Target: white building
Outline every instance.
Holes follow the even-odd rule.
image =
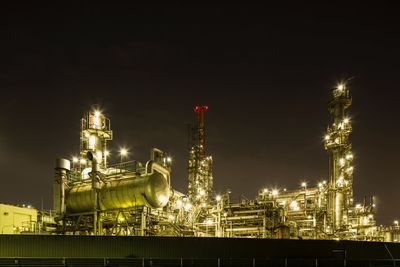
[[[38,213],[36,209],[29,206],[21,206],[6,204],[0,204],[0,234],[19,234],[25,232],[34,232],[37,222]]]

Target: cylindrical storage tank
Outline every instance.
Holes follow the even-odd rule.
[[[392,233],[393,241],[394,242],[400,242],[400,233],[397,231]]]
[[[169,200],[170,194],[170,190],[169,185],[165,177],[161,173],[154,172],[153,174],[138,176],[132,176],[106,180],[106,183],[98,190],[99,206],[101,210],[105,210],[125,208],[131,208],[139,206],[147,206],[151,208],[160,208],[165,206]],[[76,183],[69,191],[67,195],[67,212],[70,213],[85,212],[92,211],[94,206],[94,192],[91,181]]]
[[[384,242],[393,242],[393,235],[391,231],[389,230],[387,230],[384,234]]]
[[[337,229],[341,228],[342,224],[343,215],[344,201],[344,197],[342,192],[336,192],[335,199],[335,207],[334,224],[336,229]]]
[[[60,158],[57,158],[55,162],[55,175],[53,185],[53,207],[56,213],[57,214],[61,214],[65,213],[65,184],[67,181],[68,177],[68,173],[70,170],[71,165],[69,160]]]

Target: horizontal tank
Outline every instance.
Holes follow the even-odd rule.
[[[131,208],[139,206],[147,206],[151,208],[160,208],[166,205],[170,196],[170,190],[169,183],[163,175],[157,172],[140,176],[125,176],[121,178],[107,179],[100,189],[98,194],[100,210],[107,210],[125,208]],[[66,199],[68,213],[88,212],[94,210],[94,202],[95,196],[91,180],[80,182],[73,184],[71,189],[68,191]]]

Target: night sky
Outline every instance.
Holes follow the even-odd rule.
[[[157,147],[170,153],[174,160],[172,179],[173,187],[186,193],[187,181],[187,125],[194,122],[193,106],[204,103],[210,107],[206,115],[207,151],[214,159],[214,183],[217,194],[231,189],[236,200],[242,194],[252,199],[263,186],[297,188],[303,180],[311,186],[328,176],[328,156],[323,147],[323,135],[329,120],[327,105],[333,88],[338,81],[354,76],[349,85],[353,98],[353,105],[350,110],[353,127],[352,139],[355,158],[354,191],[359,203],[365,195],[376,195],[378,208],[378,223],[389,223],[400,216],[398,192],[400,188],[399,170],[400,156],[399,96],[400,76],[400,30],[399,7],[381,2],[335,5],[309,3],[296,6],[287,2],[285,6],[259,5],[70,5],[3,5],[0,9],[0,87],[1,91],[0,120],[0,202],[29,203],[39,208],[43,197],[44,208],[52,208],[53,163],[56,157],[71,157],[78,153],[80,117],[93,104],[99,104],[111,120],[114,138],[110,145],[113,162],[119,162],[118,149],[124,145],[130,149],[129,159],[148,160],[150,148]]]

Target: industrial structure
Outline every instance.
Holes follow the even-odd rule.
[[[353,156],[351,143],[349,138],[352,131],[351,119],[348,113],[352,100],[349,89],[344,82],[333,89],[332,98],[328,106],[331,119],[324,140],[324,144],[329,157],[329,180],[321,181],[315,186],[310,186],[304,182],[296,189],[261,188],[254,199],[243,198],[238,202],[232,202],[229,191],[220,195],[215,194],[213,187],[212,157],[206,149],[206,137],[205,116],[208,106],[195,106],[196,124],[190,128],[188,167],[188,194],[176,190],[171,187],[171,158],[167,153],[155,148],[151,150],[149,160],[144,163],[137,161],[121,162],[109,165],[109,154],[106,143],[114,139],[110,121],[100,110],[94,109],[85,114],[81,120],[80,145],[79,158],[56,160],[54,182],[54,210],[51,214],[40,211],[42,224],[39,228],[43,231],[54,234],[100,235],[156,236],[236,237],[292,239],[329,239],[400,242],[399,221],[390,226],[377,226],[375,220],[375,205],[373,197],[358,204],[353,197]]]
[[[190,147],[189,155],[188,178],[189,182],[188,189],[188,196],[190,201],[195,204],[204,206],[210,203],[213,198],[213,189],[212,166],[212,157],[206,154],[205,147],[206,149],[205,140],[205,113],[208,109],[208,106],[196,106],[194,110],[197,115],[197,125],[191,128],[189,133]]]
[[[38,211],[31,206],[23,205],[19,205],[21,206],[16,205],[6,204],[0,203],[0,228],[1,234],[14,234],[34,232],[36,231],[38,226],[39,226],[38,221]]]
[[[54,208],[56,215],[56,221],[60,222],[57,233],[72,233],[102,235],[150,235],[159,232],[159,223],[167,219],[167,214],[160,209],[168,204],[171,192],[170,183],[170,158],[163,152],[157,149],[152,149],[149,161],[145,164],[135,161],[125,162],[109,166],[107,160],[108,152],[106,148],[107,141],[112,140],[112,132],[109,119],[96,109],[85,114],[81,121],[81,148],[80,152],[81,158],[73,160],[73,164],[67,159],[56,159],[54,187]]]

